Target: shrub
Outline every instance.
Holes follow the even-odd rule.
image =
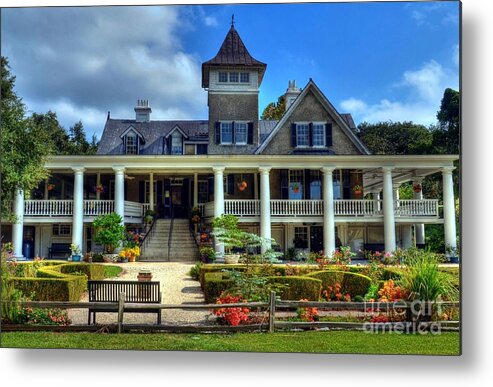
[[[297,308],[297,316],[301,321],[310,322],[319,321],[318,308],[312,307],[299,307],[301,308]],[[307,301],[309,300],[303,299],[299,300],[302,301]]]
[[[295,276],[281,277],[275,276],[277,277],[269,277],[270,282],[279,284],[285,286],[280,290],[279,295],[282,300],[295,300],[306,299],[312,301],[319,301],[322,285],[322,281],[318,279],[300,276]]]
[[[100,215],[95,218],[93,222],[93,226],[95,230],[94,239],[95,242],[104,246],[106,253],[112,253],[126,237],[125,231],[125,227],[122,223],[122,217],[114,212],[112,214]]]
[[[231,264],[227,265],[221,264],[208,264],[200,267],[199,272],[199,280],[202,290],[205,291],[205,274],[210,273],[219,272],[223,270],[233,270],[242,271],[246,270],[246,265],[242,264]]]
[[[214,303],[220,296],[224,291],[229,289],[233,284],[233,280],[230,279],[227,273],[219,272],[212,273],[206,273],[204,277],[204,295],[206,303]]]
[[[24,294],[34,294],[33,300],[42,301],[79,301],[82,294],[87,289],[87,277],[74,275],[66,276],[60,273],[58,279],[57,277],[47,278],[12,278],[7,281],[13,284],[13,286]]]
[[[243,322],[248,322],[249,317],[250,309],[243,307],[235,307],[231,308],[223,308],[214,310],[213,314],[219,318],[220,322],[229,325],[233,326],[237,326]],[[216,302],[218,304],[232,304],[245,302],[247,301],[240,296],[233,296],[228,294],[224,294],[219,297]]]
[[[59,308],[45,309],[39,308],[27,307],[22,309],[21,316],[22,324],[49,325],[69,325],[71,321],[68,316],[67,311]]]
[[[193,278],[191,279],[197,280],[199,279],[200,269],[202,265],[202,263],[198,263],[192,267],[189,272],[189,275]]]
[[[348,293],[353,298],[356,296],[365,296],[372,282],[370,278],[364,275],[347,271],[336,271],[331,270],[327,271],[320,271],[307,274],[307,277],[321,279],[323,289],[326,289],[330,286],[335,286],[338,282],[341,286],[341,290],[344,295]]]

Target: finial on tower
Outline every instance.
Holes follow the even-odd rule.
[[[232,14],[231,25],[231,27],[234,27],[234,14]]]

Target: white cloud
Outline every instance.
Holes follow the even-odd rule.
[[[459,66],[460,62],[460,51],[459,46],[458,44],[454,46],[452,59],[454,64],[457,66]]]
[[[381,121],[412,121],[416,123],[427,125],[432,124],[436,122],[436,113],[439,108],[441,99],[445,88],[450,87],[458,89],[458,76],[454,73],[444,68],[434,60],[429,61],[416,70],[409,70],[404,72],[400,81],[393,85],[402,89],[403,93],[402,101],[396,100],[392,101],[387,98],[380,99],[379,102],[371,104],[354,96],[342,101],[339,106],[346,112],[352,113],[356,122],[368,122],[373,123]]]
[[[204,21],[205,26],[214,27],[218,26],[218,22],[216,18],[217,17],[211,16],[205,16]]]

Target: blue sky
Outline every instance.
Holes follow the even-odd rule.
[[[43,112],[55,110],[66,128],[81,119],[89,133],[101,134],[108,109],[114,118],[132,118],[136,99],[149,99],[153,110],[152,119],[202,119],[207,117],[206,92],[200,88],[200,64],[216,54],[230,26],[231,14],[235,14],[235,26],[251,54],[268,65],[260,93],[260,113],[267,103],[274,101],[286,90],[288,80],[295,79],[301,88],[312,78],[339,111],[352,113],[357,124],[363,121],[408,120],[429,125],[434,122],[445,87],[458,89],[459,3],[452,1],[437,2],[285,4],[221,5],[190,6],[2,9],[2,54],[9,58],[13,73],[17,76],[17,91],[31,111]]]

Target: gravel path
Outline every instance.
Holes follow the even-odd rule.
[[[172,262],[168,263],[134,262],[136,263],[119,264],[124,270],[123,274],[118,277],[119,280],[137,280],[138,271],[142,269],[147,269],[151,271],[153,275],[152,281],[160,281],[160,285],[162,294],[162,303],[167,304],[197,304],[204,303],[204,297],[199,282],[192,279],[188,273],[193,264]],[[162,310],[162,324],[166,325],[181,324],[179,325],[194,324],[206,324],[210,317],[210,311],[202,310],[195,311],[174,309],[172,310]],[[131,324],[156,324],[156,315],[144,313],[124,313],[124,323]],[[73,309],[69,311],[69,316],[73,324],[87,324],[88,316],[88,311],[81,309]],[[108,324],[117,322],[117,313],[98,313],[95,321],[99,324]],[[82,297],[81,301],[88,301],[87,291]]]

